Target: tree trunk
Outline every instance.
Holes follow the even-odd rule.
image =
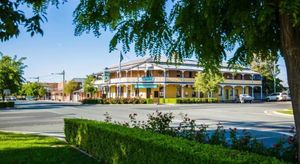
[[[300,128],[300,29],[296,27],[293,27],[293,26],[288,16],[288,15],[282,13],[281,15],[280,13],[280,19],[281,41],[281,50],[282,50],[286,65],[287,68],[288,82],[291,94],[292,104],[295,124],[296,128],[296,132],[297,142],[300,143],[300,134],[299,136]],[[300,144],[298,144],[298,163],[300,164],[300,148]]]

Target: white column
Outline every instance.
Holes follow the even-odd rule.
[[[234,87],[236,86],[232,86],[232,92],[233,90],[232,95],[232,100],[235,100],[235,88]]]
[[[263,88],[264,87],[260,86],[261,91],[261,95],[260,96],[261,100],[263,100]]]
[[[163,92],[163,96],[165,100],[166,96],[166,70],[164,70],[164,85],[163,90],[164,88]]]
[[[252,86],[252,97],[254,97],[254,86]]]
[[[242,93],[245,94],[245,86],[242,86]]]
[[[225,99],[225,98],[224,95],[225,97],[224,91],[224,87],[225,86],[221,85],[221,100],[224,101]]]

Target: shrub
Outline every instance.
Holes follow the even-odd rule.
[[[102,99],[84,99],[80,101],[82,102],[80,103],[85,104],[99,104],[103,103]]]
[[[148,99],[150,98],[146,99],[146,103],[149,104],[153,104],[153,99]]]
[[[134,98],[104,98],[102,99],[85,99],[81,101],[83,105],[84,104],[147,104],[145,103],[149,104],[153,103],[153,99]]]
[[[15,102],[10,101],[8,102],[0,102],[0,108],[13,108],[15,104]]]
[[[118,125],[114,125],[109,123],[77,119],[65,119],[65,129],[66,141],[79,147],[95,157],[102,163],[172,163],[280,163],[282,162],[274,158],[268,157],[246,152],[241,152],[237,150],[232,150],[219,146],[198,143],[179,138],[172,137],[152,132],[137,128],[130,128]]]

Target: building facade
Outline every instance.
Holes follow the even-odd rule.
[[[103,97],[114,98],[119,97],[130,98],[134,97],[149,98],[178,98],[207,97],[207,93],[196,92],[193,86],[194,84],[196,73],[203,71],[203,69],[197,65],[197,61],[191,60],[184,60],[182,64],[176,65],[169,62],[165,59],[161,59],[159,63],[151,58],[143,58],[141,59],[132,61],[121,64],[121,67],[118,65],[106,68],[102,74],[102,80],[95,80],[95,85],[102,91]],[[218,92],[212,95],[222,101],[235,100],[239,95],[243,93],[251,95],[255,97],[255,99],[263,99],[262,90],[262,79],[260,74],[251,70],[248,68],[244,68],[240,71],[229,70],[229,69],[223,66],[220,70],[224,78],[224,82],[220,83]]]

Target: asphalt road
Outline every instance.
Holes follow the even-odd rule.
[[[164,112],[171,112],[175,115],[174,124],[178,123],[182,120],[180,115],[187,114],[190,118],[195,119],[197,124],[208,124],[211,130],[215,128],[217,123],[222,123],[225,128],[229,128],[248,129],[254,136],[268,144],[273,144],[278,138],[285,137],[292,134],[290,131],[292,126],[294,126],[293,117],[275,114],[274,110],[291,108],[290,102],[277,102],[265,103],[243,104],[195,104],[173,105],[82,105],[74,103],[33,102],[17,102],[16,109],[8,110],[0,110],[0,130],[11,131],[34,132],[32,133],[51,135],[59,137],[63,137],[63,118],[82,118],[98,120],[104,120],[105,118],[104,114],[107,112],[112,116],[112,120],[117,121],[128,121],[129,119],[128,115],[132,113],[138,113],[137,120],[147,120],[147,114],[151,114],[157,110]]]

